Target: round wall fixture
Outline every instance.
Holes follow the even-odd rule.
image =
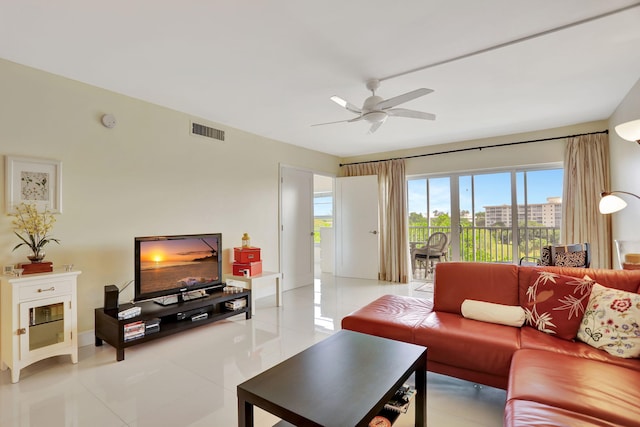
[[[104,114],[101,119],[103,125],[108,128],[114,128],[116,125],[116,117],[111,114]]]

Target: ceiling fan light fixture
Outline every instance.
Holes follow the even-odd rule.
[[[385,121],[388,116],[386,112],[380,111],[372,111],[365,114],[364,117],[365,120],[371,123],[381,123]]]

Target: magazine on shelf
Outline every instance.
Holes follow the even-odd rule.
[[[384,408],[388,410],[400,413],[406,413],[409,407],[411,400],[415,396],[416,392],[415,388],[405,384],[398,390],[390,401],[386,404],[385,404]]]
[[[139,338],[144,336],[145,332],[145,323],[142,321],[138,321],[130,323],[124,325],[124,341],[128,341]]]
[[[387,402],[383,408],[369,424],[369,427],[389,427],[397,420],[400,415],[407,412],[409,408],[411,400],[412,400],[416,393],[415,387],[405,384],[398,390],[396,392],[389,402]]]

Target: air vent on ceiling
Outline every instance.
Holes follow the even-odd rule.
[[[195,122],[191,122],[191,134],[205,137],[222,141],[226,140],[225,139],[225,132],[221,130],[217,129],[204,125]]]

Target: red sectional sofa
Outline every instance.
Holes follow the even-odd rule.
[[[449,262],[436,264],[434,301],[410,297],[386,295],[342,319],[342,328],[422,345],[428,347],[427,370],[507,390],[504,424],[510,426],[640,426],[640,359],[617,357],[579,341],[562,339],[529,326],[516,327],[470,319],[462,315],[461,304],[467,299],[483,301],[510,306],[526,306],[527,290],[540,270],[581,279],[586,275],[603,286],[635,293],[640,292],[640,270],[605,270],[559,267],[523,267],[507,264]]]

